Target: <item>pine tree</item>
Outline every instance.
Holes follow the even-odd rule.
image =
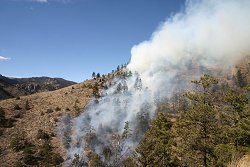
[[[125,145],[126,141],[128,141],[131,136],[131,130],[129,126],[129,122],[125,122],[124,129],[122,133],[123,134],[113,134],[111,138],[111,144],[110,148],[112,148],[111,152],[108,154],[111,155],[110,159],[112,159],[110,166],[114,167],[118,167],[122,165],[123,161],[128,155],[128,154],[130,151],[130,147],[129,147]]]
[[[95,72],[92,73],[92,78],[95,78],[96,76]]]
[[[142,90],[142,81],[138,73],[136,75],[136,79],[134,84],[134,88],[137,90]]]
[[[93,94],[96,98],[100,96],[99,91],[98,83],[96,82],[93,87]]]
[[[168,117],[164,114],[163,113],[159,113],[157,118],[152,122],[152,125],[145,135],[144,139],[141,142],[139,146],[136,150],[136,160],[138,161],[139,165],[139,166],[160,167],[162,166],[167,167],[171,167],[178,166],[178,164],[176,158],[174,157],[172,152],[173,138],[171,130],[172,124]]]
[[[29,104],[29,101],[27,99],[25,103],[25,108],[26,110],[30,110],[31,108]]]
[[[97,73],[96,78],[100,78],[101,77],[100,73]]]
[[[194,81],[192,82],[202,89],[198,92],[188,92],[184,95],[191,101],[192,105],[187,111],[182,112],[176,124],[177,136],[179,138],[178,147],[180,155],[179,155],[182,159],[181,164],[189,166],[201,166],[206,167],[214,165],[216,160],[215,159],[214,151],[215,149],[217,136],[220,132],[219,119],[219,113],[216,105],[213,104],[214,92],[211,92],[211,87],[219,82],[218,80],[209,75],[205,75],[198,81]]]
[[[228,138],[228,142],[233,142],[237,150],[244,152],[245,147],[250,147],[250,114],[249,103],[247,97],[245,93],[241,93],[234,91],[230,90],[225,96],[225,101],[229,103],[229,107],[227,111],[227,113],[229,116],[227,120],[226,127],[224,131],[227,133]]]
[[[242,88],[246,86],[247,84],[245,77],[244,78],[243,74],[240,69],[239,69],[236,74],[236,77],[238,86],[240,86]]]

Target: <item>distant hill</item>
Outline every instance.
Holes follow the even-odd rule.
[[[60,89],[77,83],[71,81],[65,80],[61,78],[40,77],[24,78],[11,78],[1,75],[0,76],[0,100],[16,97],[25,95],[29,95],[35,93],[49,91]]]

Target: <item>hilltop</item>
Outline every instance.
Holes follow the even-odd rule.
[[[76,82],[70,81],[60,78],[41,77],[21,78],[14,78],[6,77],[2,75],[0,75],[0,100],[16,97],[20,96],[29,95],[35,93],[49,91],[51,91],[63,88],[71,85],[76,84]]]

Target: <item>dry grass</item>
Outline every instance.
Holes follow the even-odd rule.
[[[233,160],[228,166],[229,167],[250,167],[250,154],[243,156],[242,158]]]
[[[21,153],[17,153],[10,149],[9,147],[11,139],[19,132],[25,132],[29,140],[36,145],[41,145],[41,141],[36,138],[37,133],[39,129],[41,129],[46,132],[50,134],[56,134],[55,130],[59,124],[58,122],[63,115],[68,114],[73,116],[79,114],[79,111],[75,111],[75,104],[80,108],[80,111],[83,111],[83,109],[87,104],[91,98],[92,94],[92,89],[89,88],[89,85],[93,84],[94,80],[90,80],[83,83],[78,84],[54,91],[48,92],[39,93],[27,96],[23,96],[18,100],[14,98],[0,101],[0,105],[4,110],[6,114],[6,118],[12,118],[16,119],[14,127],[10,128],[2,128],[3,133],[0,137],[0,166],[3,167],[12,166],[20,155]],[[55,152],[61,152],[62,148],[60,147],[60,143],[59,138],[56,136],[52,138],[52,142]],[[26,101],[28,101],[30,109],[26,111],[25,107]],[[19,105],[22,109],[16,111],[14,108],[15,105]]]

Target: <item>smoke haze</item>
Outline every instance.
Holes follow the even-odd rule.
[[[208,69],[216,67],[226,68],[250,53],[250,18],[250,0],[187,0],[183,11],[175,14],[159,26],[150,39],[134,46],[131,51],[131,61],[125,70],[130,70],[135,74],[128,77],[114,79],[108,89],[102,92],[102,97],[98,99],[98,104],[94,98],[80,116],[71,120],[71,142],[68,150],[68,156],[73,159],[75,154],[79,154],[82,159],[86,160],[86,148],[89,147],[103,158],[103,147],[112,145],[112,137],[114,134],[123,135],[125,123],[128,121],[131,133],[137,133],[137,137],[128,139],[122,143],[124,149],[122,154],[129,154],[139,142],[145,131],[135,132],[139,113],[145,117],[152,118],[156,110],[157,100],[166,97],[170,97],[175,90],[181,90],[193,79],[199,77],[201,73],[189,73],[190,69],[195,65]],[[89,132],[94,132],[96,136],[93,145],[86,143],[86,138]],[[184,77],[180,78],[181,74],[188,77]]]

